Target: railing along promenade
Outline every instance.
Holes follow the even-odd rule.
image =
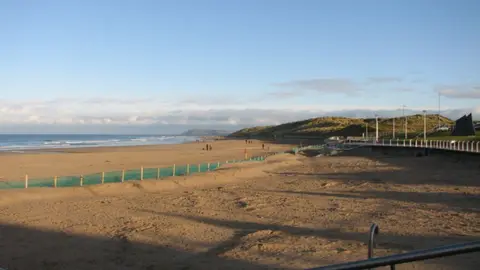
[[[437,149],[453,151],[461,152],[480,153],[480,141],[466,141],[444,140],[417,140],[409,139],[411,140],[389,139],[381,139],[377,141],[375,140],[346,140],[344,143],[347,145],[363,145],[367,146],[390,147],[417,148]]]

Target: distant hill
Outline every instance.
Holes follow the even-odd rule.
[[[204,129],[190,129],[180,134],[180,135],[185,136],[225,136],[232,132],[228,131],[222,130]]]
[[[368,125],[368,131],[370,136],[374,135],[375,131],[375,118],[364,119],[340,117],[320,117],[273,126],[260,126],[242,129],[229,135],[231,137],[262,137],[267,138],[289,136],[309,137],[312,136],[326,138],[332,136],[362,136]],[[398,117],[394,118],[379,118],[379,134],[386,137],[391,136],[392,132],[393,119],[395,119],[396,133],[399,137],[404,131],[404,117]],[[408,115],[408,127],[409,137],[417,135],[423,131],[423,114]],[[439,115],[427,115],[427,130],[431,130],[438,125]],[[440,125],[452,125],[454,122],[450,119],[440,115]]]

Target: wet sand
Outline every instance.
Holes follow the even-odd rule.
[[[155,181],[139,181],[74,188],[14,190],[0,190],[0,266],[15,269],[202,269],[300,269],[366,258],[368,230],[372,221],[381,226],[375,256],[385,255],[449,244],[480,240],[480,169],[437,156],[419,158],[383,156],[359,149],[344,156],[330,157],[305,157],[286,154],[270,157],[266,161],[227,165],[214,172]],[[397,269],[476,269],[480,261],[477,253],[397,266]]]

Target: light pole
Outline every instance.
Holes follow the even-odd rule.
[[[367,140],[368,142],[368,122],[365,122],[365,137]]]
[[[441,94],[442,93],[438,92],[438,128],[440,128],[440,110],[441,112],[440,108],[440,104]]]
[[[376,128],[376,142],[378,142],[379,138],[379,133],[378,120],[378,116],[379,115],[375,114]]]
[[[402,114],[404,118],[404,123],[405,121],[404,125],[405,131],[404,130],[405,135],[405,139],[408,139],[408,121],[407,116],[406,116],[404,111],[406,106],[407,105],[402,105]]]
[[[425,110],[423,110],[424,122],[424,140],[425,142],[427,137],[426,128],[426,115],[427,111]]]
[[[395,117],[393,118],[392,129],[392,135],[393,133],[392,138],[395,139]]]

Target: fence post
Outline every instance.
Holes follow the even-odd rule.
[[[198,172],[201,172],[201,164],[198,164]]]
[[[480,152],[480,142],[477,142],[476,145],[476,152]]]
[[[26,174],[25,177],[25,188],[28,188],[28,174]]]
[[[140,180],[143,180],[143,166],[141,166],[140,171]]]
[[[173,176],[177,175],[176,174],[176,166],[177,165],[173,164],[173,169],[172,172],[173,170],[172,175]]]
[[[55,176],[54,179],[54,188],[58,187],[57,186],[57,176]]]
[[[81,175],[80,178],[80,186],[83,186],[83,182],[84,178],[83,180],[83,175]]]
[[[188,177],[189,173],[190,167],[188,163],[186,166],[186,174]]]
[[[415,141],[415,147],[419,146],[418,145],[418,141],[416,139]]]
[[[210,171],[210,163],[208,163],[207,166],[207,171]]]
[[[160,179],[160,168],[157,168],[157,174],[156,178],[157,180]]]
[[[392,144],[392,140],[390,138],[389,143],[391,147]]]
[[[410,139],[409,142],[409,146],[412,147],[412,139]]]
[[[217,164],[217,168],[221,167],[220,166],[220,162],[218,160]]]
[[[102,171],[101,178],[101,184],[104,184],[105,173],[103,172]]]
[[[124,182],[125,180],[125,171],[126,170],[122,169],[121,182]]]
[[[403,140],[403,145],[405,148],[406,144],[406,140]]]

